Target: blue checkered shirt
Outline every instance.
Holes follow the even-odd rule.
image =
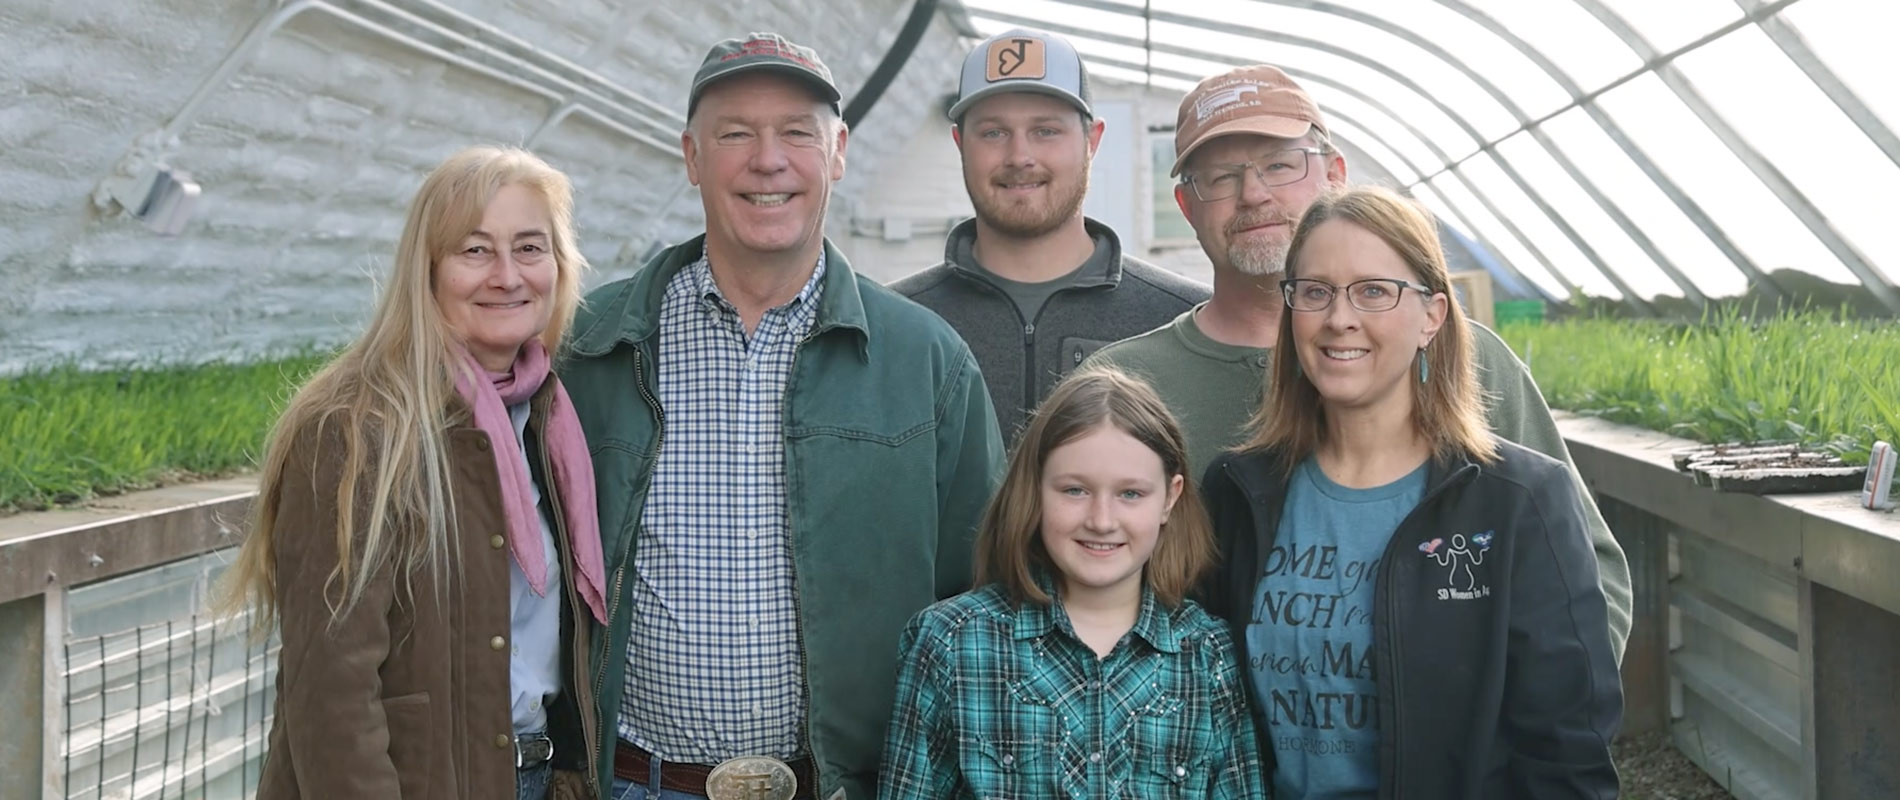
[[[663,443],[641,519],[642,529],[633,566],[631,631],[618,731],[620,737],[668,761],[713,765],[746,753],[791,759],[803,755],[805,711],[793,563],[787,513],[782,406],[797,347],[814,326],[826,266],[822,253],[812,276],[793,301],[767,311],[749,338],[736,309],[721,295],[704,256],[668,281],[660,312],[657,380],[664,417]]]

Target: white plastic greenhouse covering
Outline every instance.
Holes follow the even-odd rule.
[[[1373,158],[1409,192],[1552,300],[1583,294],[1622,300],[1643,313],[1659,294],[1701,303],[1749,291],[1780,299],[1775,272],[1794,269],[1834,283],[1863,285],[1884,306],[1900,314],[1900,137],[1900,58],[1900,0],[1041,0],[962,0],[970,24],[983,36],[1021,25],[1069,36],[1097,76],[1184,92],[1202,78],[1247,63],[1280,65],[1315,96],[1334,134]]]

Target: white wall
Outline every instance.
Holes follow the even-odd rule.
[[[238,357],[345,339],[356,331],[399,232],[405,205],[426,171],[455,148],[482,142],[524,143],[573,91],[544,96],[320,11],[304,12],[273,32],[257,28],[280,4],[256,0],[11,0],[0,8],[0,373],[70,360],[92,363]],[[819,49],[848,97],[860,88],[894,40],[911,0],[753,0],[727,4],[589,0],[332,0],[333,5],[469,59],[492,58],[477,47],[385,14],[385,5],[464,33],[483,25],[482,42],[514,37],[529,60],[545,66],[558,60],[600,77],[594,92],[615,97],[652,123],[619,117],[660,145],[644,144],[582,114],[549,125],[533,147],[575,179],[583,250],[599,269],[596,280],[622,275],[652,241],[673,241],[698,231],[700,213],[677,156],[677,131],[691,74],[714,39],[771,29]],[[896,82],[852,135],[847,177],[838,190],[841,209],[863,195],[888,157],[904,148],[953,76],[963,47],[940,18]],[[197,212],[180,236],[165,238],[91,200],[96,189],[135,151],[191,173],[205,191]],[[154,138],[203,86],[204,102],[168,142]],[[834,212],[831,233],[843,235],[843,216]],[[635,97],[649,99],[671,114],[641,107]],[[238,47],[256,29],[254,52]],[[211,78],[229,60],[228,78]]]

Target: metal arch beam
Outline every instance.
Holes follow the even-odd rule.
[[[1820,59],[1793,25],[1777,13],[1760,17],[1756,23],[1769,37],[1866,136],[1896,164],[1900,166],[1900,138]],[[1752,15],[1762,5],[1761,0],[1734,0],[1743,11]]]
[[[1638,32],[1616,13],[1598,0],[1571,0],[1593,15],[1635,51],[1644,62],[1697,116],[1809,229],[1852,272],[1862,280],[1864,287],[1892,311],[1900,315],[1900,291],[1853,246],[1779,169],[1744,139],[1726,119],[1708,103],[1673,63],[1684,52],[1705,43],[1708,39],[1699,40],[1688,48],[1662,55]],[[1780,0],[1758,6],[1743,18],[1753,23],[1777,12],[1795,0]]]
[[[1462,116],[1410,78],[1388,66],[1354,51],[1323,41],[1248,25],[1216,26],[1207,20],[1169,12],[1145,12],[1147,19],[1224,33],[1236,34],[1314,50],[1351,60],[1394,80],[1430,102],[1480,146],[1478,151],[1492,154],[1495,163],[1587,260],[1611,283],[1640,314],[1653,315],[1653,309],[1522,175],[1506,160],[1496,154],[1493,144]],[[1420,45],[1474,80],[1520,120],[1526,117],[1503,93],[1450,54],[1425,43],[1409,32],[1399,33],[1382,20],[1354,17]],[[1143,41],[1072,28],[1076,35],[1138,47],[1208,60],[1206,51],[1195,51]],[[1053,0],[1058,3],[1112,13],[1127,14],[1132,8],[1099,0]],[[1316,0],[1254,0],[1311,9],[1323,5],[1345,16],[1359,13]],[[1662,258],[1658,264],[1684,287],[1687,296],[1706,302],[1699,290]],[[1593,196],[1602,197],[1558,152],[1556,157]],[[1615,219],[1621,213],[1611,205],[1604,208]],[[1067,31],[1025,19],[1024,24],[1040,24],[1052,30]],[[1559,272],[1551,262],[1545,265],[1552,274]],[[1626,232],[1634,225],[1625,218]],[[1003,18],[994,12],[983,12],[989,16]]]
[[[1559,270],[1553,268],[1550,257],[1461,172],[1453,168],[1445,173],[1457,179],[1492,217],[1498,220],[1519,244],[1545,265],[1545,271],[1558,281],[1570,295],[1563,298],[1550,298],[1567,303],[1582,290]],[[1295,68],[1281,67],[1290,75],[1301,80],[1324,86],[1360,100],[1394,120],[1443,162],[1450,163],[1450,158],[1427,136],[1381,102],[1362,91],[1343,82],[1322,74]],[[1403,152],[1387,143],[1372,127],[1332,109],[1328,109],[1329,116],[1341,119],[1375,137],[1416,173],[1422,176],[1428,174],[1404,156]],[[1528,285],[1539,288],[1538,283],[1529,279],[1475,225],[1470,232],[1490,250],[1491,254]],[[1444,201],[1463,217],[1471,216],[1448,197]]]
[[[1572,298],[1581,295],[1581,289],[1560,271],[1546,266],[1544,270],[1564,288],[1566,295],[1562,297],[1554,296],[1538,282],[1529,278],[1490,239],[1479,227],[1470,223],[1471,215],[1456,201],[1442,192],[1438,192],[1439,197],[1465,222],[1470,234],[1499,263],[1519,281],[1552,302],[1568,305]],[[1513,237],[1536,258],[1548,265],[1551,260],[1530,239],[1460,172],[1453,171],[1448,174],[1456,179],[1494,219],[1498,220]],[[1327,109],[1327,114],[1333,119],[1357,127],[1377,139],[1371,128],[1350,115],[1342,113],[1335,109]],[[1394,148],[1394,155],[1416,171],[1416,166]]]
[[[1324,85],[1366,103],[1395,121],[1437,157],[1444,161],[1447,157],[1428,137],[1376,99],[1353,87],[1323,75],[1293,68],[1283,68],[1291,76],[1318,85]],[[1503,267],[1524,284],[1545,295],[1546,299],[1566,303],[1579,292],[1579,288],[1559,271],[1550,269],[1545,270],[1562,285],[1569,294],[1561,299],[1549,293],[1537,282],[1530,279],[1477,227],[1467,223],[1471,233]],[[1493,217],[1499,220],[1526,250],[1545,263],[1549,261],[1547,256],[1459,172],[1451,172]],[[1387,149],[1409,169],[1420,176],[1426,173],[1375,129],[1334,108],[1328,107],[1324,111],[1329,118],[1346,122],[1358,128]],[[1187,81],[1197,81],[1204,77],[1176,70],[1099,56],[1088,56],[1086,61]],[[1470,215],[1455,201],[1446,196],[1445,201],[1460,217],[1468,219]]]
[[[1243,35],[1287,45],[1315,50],[1350,60],[1377,72],[1410,90],[1437,108],[1477,142],[1486,141],[1464,118],[1412,79],[1384,64],[1357,52],[1322,41],[1248,27]],[[1601,255],[1504,159],[1494,159],[1499,168],[1598,271],[1624,295],[1625,302],[1642,315],[1655,316],[1654,309],[1609,267]],[[1007,23],[1035,27],[1063,34],[1235,66],[1245,66],[1256,62],[1206,51],[1157,43],[1064,24],[991,10],[982,10],[978,15]],[[1126,12],[1129,7],[1114,7],[1095,0],[1055,0],[1064,4]],[[1235,31],[1214,28],[1201,21],[1197,27],[1228,33]],[[1493,153],[1491,145],[1483,145],[1479,152]],[[1553,273],[1557,272],[1553,265],[1546,264]]]
[[[1646,72],[1641,69],[1595,92],[1587,93],[1549,58],[1486,13],[1460,0],[1436,0],[1439,4],[1459,13],[1507,43],[1547,73],[1572,97],[1573,102],[1535,121],[1538,126],[1574,108],[1582,108],[1638,167],[1730,261],[1749,281],[1779,299],[1787,299],[1788,292],[1739,247],[1702,207],[1651,158],[1595,101],[1602,93]]]
[[[1558,165],[1684,293],[1685,297],[1699,306],[1706,306],[1709,300],[1700,290],[1623,210],[1597,186],[1508,94],[1449,50],[1407,28],[1396,25],[1385,18],[1323,0],[1252,0],[1258,3],[1306,9],[1358,22],[1412,44],[1463,74],[1507,111],[1518,123],[1517,131],[1526,132],[1543,147]],[[1490,143],[1510,138],[1508,134]],[[1570,95],[1574,98],[1579,94],[1573,90]]]

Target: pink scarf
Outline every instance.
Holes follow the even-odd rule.
[[[475,426],[488,435],[497,468],[511,552],[537,595],[546,596],[547,566],[542,546],[540,520],[533,498],[532,483],[525,466],[507,407],[529,400],[548,379],[554,382],[552,407],[545,425],[546,446],[556,486],[550,487],[560,499],[578,573],[575,586],[597,620],[605,623],[603,554],[597,515],[594,478],[589,451],[570,399],[557,377],[552,376],[545,346],[533,338],[525,344],[508,373],[488,372],[465,351],[461,352],[469,368],[455,370],[456,390],[473,407]],[[484,375],[489,379],[471,386],[471,373]]]

